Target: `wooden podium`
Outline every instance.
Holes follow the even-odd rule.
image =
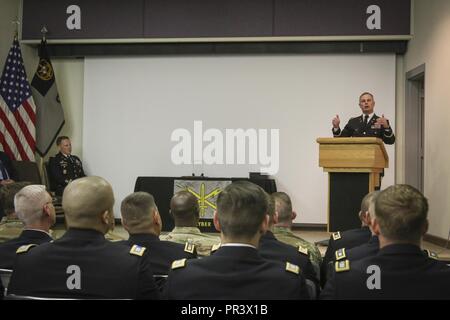
[[[328,214],[328,232],[341,231],[360,227],[361,225],[358,215],[362,198],[368,193],[380,187],[380,176],[383,172],[383,169],[388,167],[388,156],[382,140],[378,138],[359,138],[318,138],[319,148],[319,165],[324,171],[329,173]]]

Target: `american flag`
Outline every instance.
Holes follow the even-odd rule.
[[[24,66],[21,52],[18,40],[15,38],[8,54],[0,81],[0,144],[4,151],[12,159],[26,161],[34,161],[35,148],[36,142],[35,134],[36,108],[33,100],[30,86],[28,82]]]

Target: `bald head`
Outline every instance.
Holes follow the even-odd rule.
[[[34,225],[39,224],[45,216],[44,210],[48,210],[48,205],[52,203],[52,199],[48,192],[46,191],[46,187],[42,185],[28,185],[23,188],[15,195],[14,200],[14,204],[17,216],[25,225],[27,227]]]
[[[199,217],[199,207],[197,199],[194,195],[187,191],[178,191],[172,198],[170,204],[170,209],[175,221],[175,226],[180,227],[196,227]]]
[[[68,227],[91,229],[95,229],[106,233],[114,222],[113,212],[114,198],[112,187],[106,180],[100,177],[91,176],[75,180],[68,185],[64,190],[62,203],[65,214]],[[109,223],[109,227],[104,225]]]

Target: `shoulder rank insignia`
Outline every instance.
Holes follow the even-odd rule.
[[[342,260],[346,258],[346,255],[345,248],[341,248],[341,249],[336,250],[335,255],[335,260],[337,261]]]
[[[211,252],[215,252],[216,251],[220,248],[221,244],[222,243],[217,243],[219,244],[214,244],[211,249]]]
[[[339,231],[338,232],[334,232],[332,235],[333,240],[336,240],[334,241],[341,239],[341,235]]]
[[[172,270],[185,267],[186,265],[186,260],[187,260],[185,257],[184,259],[176,260],[172,262],[171,268]]]
[[[342,260],[340,261],[336,261],[335,264],[335,271],[338,272],[342,272],[350,270],[350,264],[349,260]]]
[[[20,246],[16,251],[16,254],[24,253],[29,251],[30,248],[37,246],[37,244],[27,244],[29,245],[24,245]]]
[[[137,245],[133,245],[131,248],[129,253],[133,255],[142,256],[143,256],[144,253],[146,249],[146,247],[141,246]]]
[[[298,251],[303,254],[308,256],[308,250],[307,248],[300,245],[299,244]]]
[[[195,244],[193,244],[193,243],[189,241],[185,243],[184,251],[188,253],[194,254],[195,248]]]
[[[288,262],[286,262],[286,268],[285,270],[292,273],[297,274],[301,273],[300,272],[300,269],[298,265],[292,264]]]
[[[429,258],[435,259],[437,260],[439,258],[437,253],[434,252],[429,250],[425,250],[426,253]]]

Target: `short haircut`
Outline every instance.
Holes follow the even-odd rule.
[[[25,225],[28,225],[37,222],[42,218],[43,214],[43,207],[51,198],[47,191],[45,185],[28,185],[20,190],[15,196],[14,199],[15,211],[19,219],[24,222]]]
[[[374,99],[374,97],[372,93],[368,92],[363,92],[359,97],[358,101],[360,101],[362,97],[362,96],[366,95],[370,95],[372,98],[373,101]]]
[[[268,196],[262,188],[248,181],[237,181],[227,186],[219,195],[217,201],[217,212],[222,232],[226,236],[251,238],[257,233],[261,224],[264,220],[269,208],[268,200]]]
[[[196,221],[199,217],[199,206],[197,198],[190,192],[185,190],[181,190],[174,195],[171,200],[170,205],[170,209],[172,214],[177,222],[192,223]]]
[[[271,194],[271,198],[274,199],[275,203],[275,209],[278,213],[278,219],[280,223],[283,222],[290,222],[292,219],[292,211],[293,213],[292,203],[290,198],[288,194],[284,192],[276,192]]]
[[[69,140],[69,137],[65,136],[59,136],[56,140],[56,145],[59,146],[60,146],[61,142],[64,140]]]
[[[375,199],[375,198],[379,192],[380,191],[372,191],[364,196],[361,202],[360,213],[361,214],[368,212],[370,213],[369,207],[370,209],[370,205]],[[371,217],[374,218],[372,215],[374,214],[372,212]]]
[[[66,223],[69,228],[74,227],[91,229],[101,222],[101,216],[107,211],[111,216],[113,215],[114,195],[112,187],[107,180],[97,176],[89,176],[87,177],[79,178],[69,183],[64,190],[62,201],[62,205],[65,213]]]
[[[375,212],[376,218],[380,227],[380,231],[383,236],[391,240],[410,242],[420,240],[422,236],[423,228],[427,219],[428,205],[428,201],[418,190],[411,186],[403,184],[391,186],[380,192],[375,201]]]
[[[146,220],[151,219],[151,213],[156,207],[155,201],[153,196],[146,192],[136,192],[131,194],[124,198],[121,204],[121,215],[128,225],[133,226],[138,226],[141,222]]]
[[[15,212],[14,203],[14,198],[17,193],[24,187],[31,184],[30,182],[16,182],[8,184],[7,184],[0,188],[0,203],[2,204],[5,215],[9,215]]]

